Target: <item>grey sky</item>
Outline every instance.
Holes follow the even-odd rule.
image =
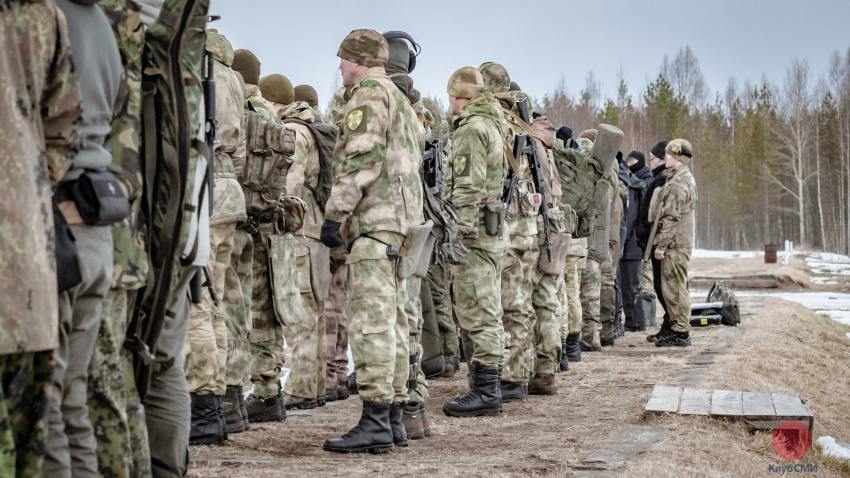
[[[335,55],[340,41],[354,28],[407,31],[423,46],[413,77],[418,88],[426,95],[435,95],[446,101],[445,85],[449,75],[458,67],[494,60],[505,65],[514,80],[535,97],[552,91],[563,74],[569,92],[575,93],[582,88],[587,72],[592,69],[603,85],[603,95],[614,95],[618,68],[622,67],[634,97],[656,76],[665,52],[672,57],[680,47],[689,44],[698,58],[711,91],[723,90],[730,76],[737,77],[739,86],[747,80],[758,81],[764,76],[779,84],[791,58],[807,58],[816,76],[826,72],[831,52],[850,48],[850,0],[809,0],[805,2],[786,0],[604,0],[564,1],[525,0],[514,2],[471,0],[441,0],[419,1],[395,0],[355,1],[333,0],[212,0],[211,13],[223,16],[213,26],[229,37],[235,48],[250,48],[262,61],[262,74],[283,73],[295,83],[310,83],[318,90],[321,105],[326,104],[335,82],[339,60]]]

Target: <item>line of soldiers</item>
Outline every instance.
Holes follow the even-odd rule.
[[[218,443],[256,422],[285,420],[285,409],[318,407],[348,397],[354,387],[364,405],[360,421],[348,432],[323,444],[333,452],[383,452],[430,435],[427,378],[452,376],[467,361],[470,391],[443,404],[447,416],[500,415],[504,403],[557,392],[555,375],[587,351],[614,344],[618,269],[627,290],[623,300],[630,330],[645,328],[642,301],[649,303],[647,271],[651,269],[666,318],[654,340],[658,346],[689,346],[687,266],[693,240],[694,179],[690,173],[691,144],[681,139],[653,149],[653,160],[668,168],[641,191],[642,200],[621,200],[620,187],[631,177],[614,158],[623,133],[607,124],[574,137],[568,127],[555,128],[496,62],[458,69],[448,81],[449,120],[414,88],[411,76],[420,46],[405,32],[351,31],[337,50],[344,86],[333,98],[329,123],[321,121],[316,91],[278,74],[260,76],[260,61],[248,50],[237,50],[207,23],[207,0],[10,0],[0,8],[0,57],[11,73],[0,78],[5,101],[0,114],[0,159],[8,172],[3,187],[0,274],[8,299],[0,303],[0,398],[0,476],[184,476],[190,444]],[[608,232],[621,225],[624,205],[650,233],[631,232],[643,253],[618,260],[620,240]],[[593,191],[593,204],[581,210],[572,199],[578,182],[563,179],[581,163],[598,175],[583,191]],[[349,347],[356,372],[347,376]]]

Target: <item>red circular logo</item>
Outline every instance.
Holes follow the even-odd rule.
[[[772,430],[771,444],[774,451],[778,456],[788,461],[797,461],[803,458],[811,448],[812,444],[810,431],[805,423],[798,421],[784,421]]]

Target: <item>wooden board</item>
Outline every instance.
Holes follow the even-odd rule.
[[[751,418],[755,418],[769,416],[775,416],[775,412],[773,402],[770,393],[763,393],[743,392],[742,396],[743,402],[743,415]]]
[[[645,411],[651,413],[674,413],[678,412],[680,399],[682,392],[682,388],[660,385],[655,385],[651,395],[645,407]]]
[[[711,408],[712,391],[704,389],[695,389],[685,388],[682,392],[678,414],[700,415],[709,415]]]
[[[712,394],[710,414],[713,416],[743,416],[742,391],[718,390],[714,390]]]
[[[798,396],[771,393],[771,395],[774,406],[776,416],[795,417],[808,417],[812,416],[811,411],[803,404]]]

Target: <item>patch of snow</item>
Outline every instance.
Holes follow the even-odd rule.
[[[813,277],[812,279],[811,277],[811,282],[818,285],[838,285],[838,282],[828,277]]]
[[[764,252],[750,251],[725,251],[701,249],[694,249],[692,253],[692,258],[715,259],[725,259],[748,258],[762,257]]]
[[[808,255],[808,257],[818,261],[830,262],[835,263],[841,263],[850,264],[850,257],[841,254],[822,252],[817,253],[813,253]]]
[[[822,453],[826,456],[834,458],[842,461],[846,461],[850,462],[850,449],[836,442],[834,438],[830,436],[821,436],[815,442],[821,447]]]

